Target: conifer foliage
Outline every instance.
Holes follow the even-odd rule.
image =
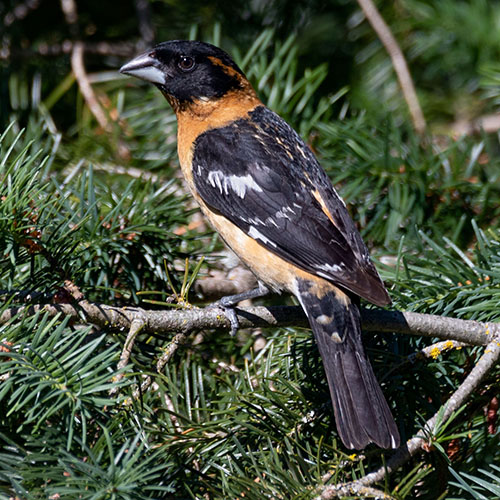
[[[265,103],[289,121],[310,144],[347,203],[390,290],[394,309],[483,322],[493,336],[500,316],[500,147],[494,120],[500,86],[497,45],[484,28],[500,18],[500,7],[477,0],[457,2],[406,1],[380,10],[406,56],[429,128],[423,135],[414,130],[388,54],[355,3],[335,2],[328,9],[320,2],[270,2],[273,8],[239,2],[215,15],[210,3],[192,1],[192,13],[176,2],[128,2],[115,20],[94,22],[96,4],[80,5],[75,21],[63,8],[64,28],[32,27],[30,40],[23,42],[22,33],[41,2],[8,3],[0,8],[6,30],[0,58],[0,497],[25,499],[314,498],[387,496],[394,499],[500,498],[500,450],[497,426],[499,369],[492,361],[477,386],[449,416],[445,404],[488,353],[482,347],[387,332],[384,328],[365,335],[365,343],[405,441],[424,429],[425,443],[380,480],[364,485],[356,481],[390,462],[392,453],[374,447],[349,455],[336,434],[327,384],[311,331],[295,326],[243,329],[234,338],[221,328],[165,332],[143,327],[117,328],[113,319],[97,324],[87,320],[86,303],[118,311],[190,309],[210,302],[199,283],[217,279],[228,267],[222,244],[203,223],[177,172],[175,118],[157,91],[119,76],[115,68],[148,41],[148,26],[157,39],[196,37],[222,46],[234,55]],[[105,33],[107,47],[96,47],[95,31]],[[270,298],[264,304],[291,304],[290,298]],[[335,57],[325,44],[333,39],[339,48]],[[77,43],[84,46],[83,66],[79,65]],[[335,493],[335,487],[347,484],[352,488]],[[86,95],[82,82],[88,83],[92,92]],[[424,424],[435,415],[431,431]],[[136,42],[138,29],[146,42]]]

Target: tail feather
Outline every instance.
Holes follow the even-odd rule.
[[[390,410],[362,345],[359,307],[352,302],[348,296],[331,285],[319,294],[317,285],[304,281],[298,281],[298,297],[307,315],[316,339],[325,369],[330,390],[338,432],[345,446],[349,448],[362,449],[372,442],[383,448],[397,448],[400,440],[398,431]]]

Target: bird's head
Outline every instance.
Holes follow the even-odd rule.
[[[138,56],[120,68],[121,73],[137,77],[152,83],[158,87],[176,110],[182,109],[197,101],[211,101],[219,99],[234,91],[240,91],[253,93],[253,89],[240,69],[227,53],[210,44],[196,41],[169,41],[158,44],[150,50]]]

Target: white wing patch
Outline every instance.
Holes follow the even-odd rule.
[[[255,228],[255,227],[251,226],[249,229],[248,234],[251,237],[257,240],[259,240],[266,244],[268,244],[276,248],[276,244],[268,238]]]
[[[215,171],[210,171],[208,174],[207,179],[210,184],[214,187],[217,187],[221,192],[222,194],[223,190],[223,184],[222,184],[225,178],[224,173],[223,175],[222,171],[217,170]],[[227,188],[226,190],[226,195],[227,193]]]
[[[278,218],[283,218],[290,219],[288,213],[295,215],[296,213],[291,207],[285,206],[280,209],[280,210],[276,212],[275,216]]]
[[[277,228],[279,228],[279,226],[276,222],[272,217],[268,217],[264,220],[260,219],[261,218],[255,217],[245,218],[241,217],[242,220],[250,224],[258,226],[267,226],[272,225]]]
[[[242,198],[244,198],[247,189],[251,189],[262,193],[262,189],[254,180],[248,173],[247,175],[242,177],[233,175],[229,176],[229,182],[232,188],[236,193],[236,194]]]
[[[317,265],[313,266],[317,269],[317,275],[329,280],[332,279],[332,275],[335,276],[336,274],[343,273],[346,267],[342,264],[332,264],[334,265],[326,264]]]
[[[253,190],[259,192],[263,191],[261,187],[257,184],[250,174],[243,176],[231,175],[227,176],[220,170],[209,171],[207,178],[208,182],[214,187],[218,188],[221,194],[229,194],[230,189],[236,193],[236,195],[243,199],[245,197],[247,190]]]
[[[330,273],[337,273],[342,271],[343,267],[342,265],[332,264],[334,265],[326,264],[322,264],[318,266],[317,267],[317,268],[327,272]]]
[[[267,219],[266,217],[266,223],[271,224],[277,228],[280,226],[276,223],[276,222],[272,217],[268,217]]]

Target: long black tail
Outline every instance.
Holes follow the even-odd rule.
[[[299,299],[307,315],[318,345],[326,373],[332,399],[338,432],[345,446],[349,448],[362,449],[372,442],[383,448],[395,448],[399,446],[400,440],[399,434],[390,410],[362,345],[359,308],[347,295],[333,286],[322,287],[319,293],[317,284],[305,281],[298,281]]]

